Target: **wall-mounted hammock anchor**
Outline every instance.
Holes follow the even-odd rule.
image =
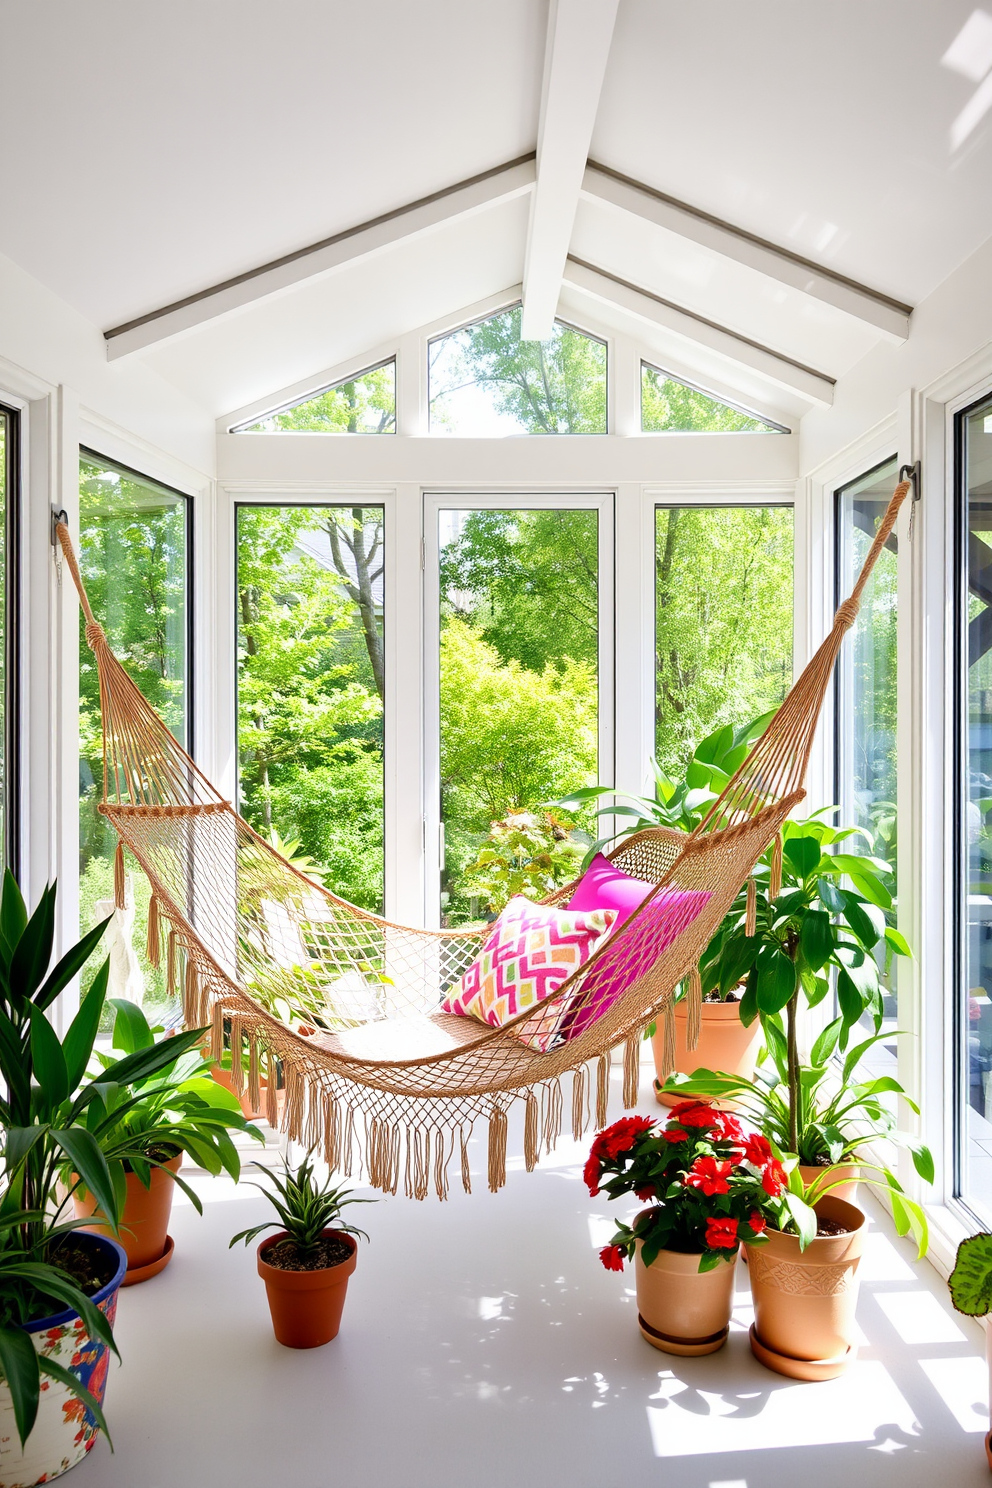
[[[907,479],[912,485],[912,501],[908,531],[908,539],[912,543],[915,525],[916,507],[922,496],[921,463],[920,459],[911,464],[904,464],[900,467],[898,475],[899,483]]]

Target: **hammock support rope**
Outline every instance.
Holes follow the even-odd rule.
[[[398,925],[347,902],[302,875],[251,828],[209,782],[125,672],[90,608],[67,527],[59,520],[55,531],[83,607],[85,636],[98,664],[104,757],[102,812],[118,833],[117,900],[124,898],[123,847],[134,855],[151,885],[147,951],[154,966],[165,956],[169,989],[181,992],[186,1025],[207,1028],[210,1052],[218,1059],[229,1036],[233,1086],[294,1140],[319,1148],[332,1168],[349,1177],[362,1161],[368,1182],[386,1192],[447,1197],[452,1160],[470,1192],[468,1142],[476,1125],[488,1125],[488,1183],[493,1192],[505,1184],[510,1107],[523,1103],[524,1164],[529,1171],[554,1146],[563,1126],[563,1076],[572,1075],[571,1131],[578,1140],[591,1122],[605,1123],[612,1051],[623,1048],[623,1100],[628,1109],[637,1101],[640,1041],[647,1023],[663,1020],[668,1068],[674,1065],[673,1000],[686,979],[690,1030],[699,1028],[699,957],[761,857],[800,802],[815,728],[844,634],[856,619],[861,595],[911,485],[903,480],[893,494],[851,596],[838,607],[832,628],[761,737],[697,829],[688,834],[661,827],[638,832],[608,854],[618,868],[657,887],[557,994],[590,1012],[580,1035],[542,1054],[521,1041],[513,1030],[535,1016],[533,1008],[500,1030],[437,1011],[444,991],[472,962],[490,928],[433,931]],[[647,909],[660,888],[704,890],[710,897],[700,914],[665,947]],[[565,903],[574,884],[548,897],[549,904]],[[629,983],[619,1000],[610,994],[618,976]]]

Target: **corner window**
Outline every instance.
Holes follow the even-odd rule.
[[[646,362],[641,363],[641,428],[645,432],[685,433],[742,432],[790,432],[785,427],[748,411],[742,407],[725,401]]]
[[[396,360],[390,360],[270,413],[260,420],[235,426],[231,429],[232,433],[390,434],[396,431]]]
[[[604,342],[556,320],[550,339],[542,342],[520,340],[521,306],[516,306],[430,342],[428,354],[430,433],[481,438],[509,435],[606,433],[607,349]]]
[[[190,747],[190,498],[85,449],[80,455],[80,567],[94,612],[123,667],[184,747]],[[95,660],[85,641],[83,620],[80,614],[79,725],[79,892],[81,929],[85,930],[113,912],[115,832],[96,809],[103,796],[103,766],[99,682]],[[108,933],[124,939],[124,952],[112,960],[111,993],[165,1008],[163,976],[145,960],[149,887],[145,875],[128,856],[125,867],[129,884],[126,909]],[[97,969],[83,972],[83,992]]]

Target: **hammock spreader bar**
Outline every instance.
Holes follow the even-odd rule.
[[[628,1109],[637,1101],[640,1039],[648,1022],[664,1023],[668,1068],[674,1057],[673,999],[686,978],[691,1027],[698,1028],[700,985],[692,970],[757,862],[801,800],[814,731],[843,636],[856,617],[861,595],[910,486],[903,480],[893,494],[851,596],[838,609],[832,628],[763,734],[699,826],[690,835],[661,827],[637,833],[608,854],[619,868],[657,887],[558,993],[591,1012],[580,1035],[541,1054],[514,1033],[531,1009],[500,1030],[438,1012],[441,995],[476,956],[486,929],[434,931],[396,924],[349,903],[301,874],[244,822],[199,769],[118,662],[90,608],[66,524],[58,521],[55,531],[83,607],[86,639],[98,663],[104,758],[102,811],[151,883],[149,952],[155,963],[164,945],[171,983],[182,992],[186,1025],[208,1029],[215,1056],[228,1029],[235,1089],[248,1093],[292,1139],[320,1149],[332,1167],[348,1175],[363,1161],[368,1182],[386,1192],[446,1197],[450,1164],[457,1154],[463,1185],[470,1192],[468,1141],[477,1125],[488,1123],[488,1179],[493,1191],[505,1182],[510,1108],[522,1103],[524,1159],[528,1170],[554,1146],[563,1124],[562,1077],[572,1075],[571,1129],[578,1140],[591,1120],[605,1122],[612,1050],[624,1047],[623,1099]],[[648,906],[660,887],[704,890],[710,897],[701,914],[669,945],[654,941]],[[574,886],[569,884],[546,902],[565,903]],[[618,977],[629,982],[621,998],[611,1000]]]

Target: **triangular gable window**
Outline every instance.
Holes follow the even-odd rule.
[[[676,379],[664,371],[642,361],[641,393],[642,431],[647,432],[765,432],[788,433],[788,428],[718,398],[689,383]]]
[[[395,359],[365,370],[350,379],[336,383],[299,401],[273,411],[260,420],[234,426],[231,433],[272,433],[385,434],[395,432]]]

